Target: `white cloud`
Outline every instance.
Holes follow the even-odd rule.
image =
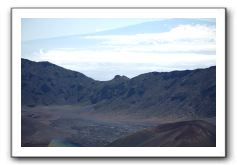
[[[36,55],[33,60],[38,61],[49,61],[53,63],[64,67],[69,69],[76,70],[94,78],[98,80],[107,80],[112,79],[114,75],[120,74],[121,75],[125,75],[131,78],[140,74],[148,72],[157,71],[164,71],[179,70],[199,68],[204,68],[210,66],[215,65],[215,56],[202,54],[190,54],[186,53],[172,54],[142,53],[121,52],[107,51],[100,51],[102,52],[94,51],[77,51],[57,50],[53,50],[46,53]]]
[[[175,27],[168,32],[160,33],[149,33],[130,35],[103,35],[85,36],[86,39],[93,39],[102,40],[104,44],[112,44],[125,45],[129,44],[130,45],[134,45],[142,43],[146,43],[150,44],[166,42],[183,41],[187,40],[190,41],[194,42],[198,42],[202,41],[203,42],[207,42],[211,40],[215,40],[215,29],[216,28],[202,25],[180,25],[176,27]]]
[[[149,33],[130,35],[103,35],[85,36],[85,39],[93,40],[97,40],[98,44],[95,46],[100,50],[106,50],[110,49],[117,52],[123,51],[132,52],[145,52],[147,53],[152,52],[163,53],[186,52],[190,53],[199,52],[211,52],[215,53],[216,48],[215,39],[215,27],[210,27],[202,25],[180,25],[175,27],[168,32],[160,33]]]
[[[154,71],[164,71],[179,70],[200,68],[204,68],[215,64],[216,60],[215,53],[216,48],[215,39],[215,27],[210,27],[202,25],[180,25],[175,27],[168,32],[160,33],[148,33],[132,35],[108,35],[86,36],[83,38],[86,40],[90,40],[97,41],[85,48],[58,48],[50,49],[46,51],[39,50],[31,59],[35,61],[49,61],[58,65],[81,72],[98,80],[110,80],[115,74],[120,74],[132,77],[144,73]]]
[[[34,56],[34,60],[39,61],[49,61],[57,63],[57,64],[72,63],[88,62],[97,63],[103,62],[108,63],[114,63],[112,62],[121,63],[161,63],[170,64],[175,63],[192,62],[196,61],[197,62],[201,62],[209,60],[214,60],[216,56],[205,55],[205,54],[183,53],[177,53],[179,54],[171,53],[166,54],[148,53],[131,52],[123,51],[118,52],[110,51],[84,51],[76,50],[78,51],[56,50],[52,50],[45,53],[41,53],[37,55]]]

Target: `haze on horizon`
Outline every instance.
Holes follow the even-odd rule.
[[[155,71],[164,71],[181,70],[201,68],[205,68],[216,65],[216,28],[215,19],[43,19],[36,18],[32,19],[22,19],[22,57],[34,61],[47,61],[66,68],[80,72],[96,80],[110,80],[116,75],[124,75],[131,78],[144,73]]]

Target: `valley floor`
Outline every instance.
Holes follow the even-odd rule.
[[[76,146],[97,147],[108,146],[115,141],[123,138],[143,130],[153,129],[163,123],[155,118],[149,119],[140,119],[134,118],[127,116],[120,116],[115,114],[107,116],[93,113],[93,107],[89,106],[73,105],[64,105],[62,106],[40,106],[32,107],[22,106],[22,129],[21,131],[22,135],[21,139],[23,147],[36,147],[59,146]],[[212,123],[214,130],[210,132],[215,139],[215,127]]]
[[[88,107],[84,108],[80,106],[72,106],[68,105],[66,106],[50,106],[28,107],[22,107],[22,146],[48,146],[53,140],[63,139],[72,143],[78,146],[104,146],[119,138],[135,132],[142,129],[153,127],[157,124],[148,122],[135,121],[121,120],[115,120],[117,116],[111,117],[93,116],[89,116],[86,111],[89,111]]]

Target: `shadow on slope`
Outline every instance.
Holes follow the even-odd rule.
[[[199,120],[194,120],[192,121],[186,121],[164,124],[160,125],[155,128],[147,129],[140,131],[125,137],[117,140],[113,142],[107,146],[116,147],[216,147],[216,126],[205,121]]]

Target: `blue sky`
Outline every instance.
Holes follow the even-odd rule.
[[[167,71],[204,68],[212,66],[216,64],[216,28],[215,19],[95,19],[35,19],[22,19],[22,57],[34,61],[47,61],[63,67],[83,73],[88,76],[97,80],[110,80],[116,75],[124,75],[131,78],[143,73],[158,71]]]
[[[22,41],[25,41],[46,38],[59,37],[61,36],[76,35],[94,33],[100,31],[104,31],[106,30],[119,28],[150,21],[161,20],[159,19],[125,19],[100,19],[96,18],[86,19],[80,18],[82,19],[70,18],[61,19],[47,18],[37,18],[39,19],[31,18],[23,18],[22,21]]]

